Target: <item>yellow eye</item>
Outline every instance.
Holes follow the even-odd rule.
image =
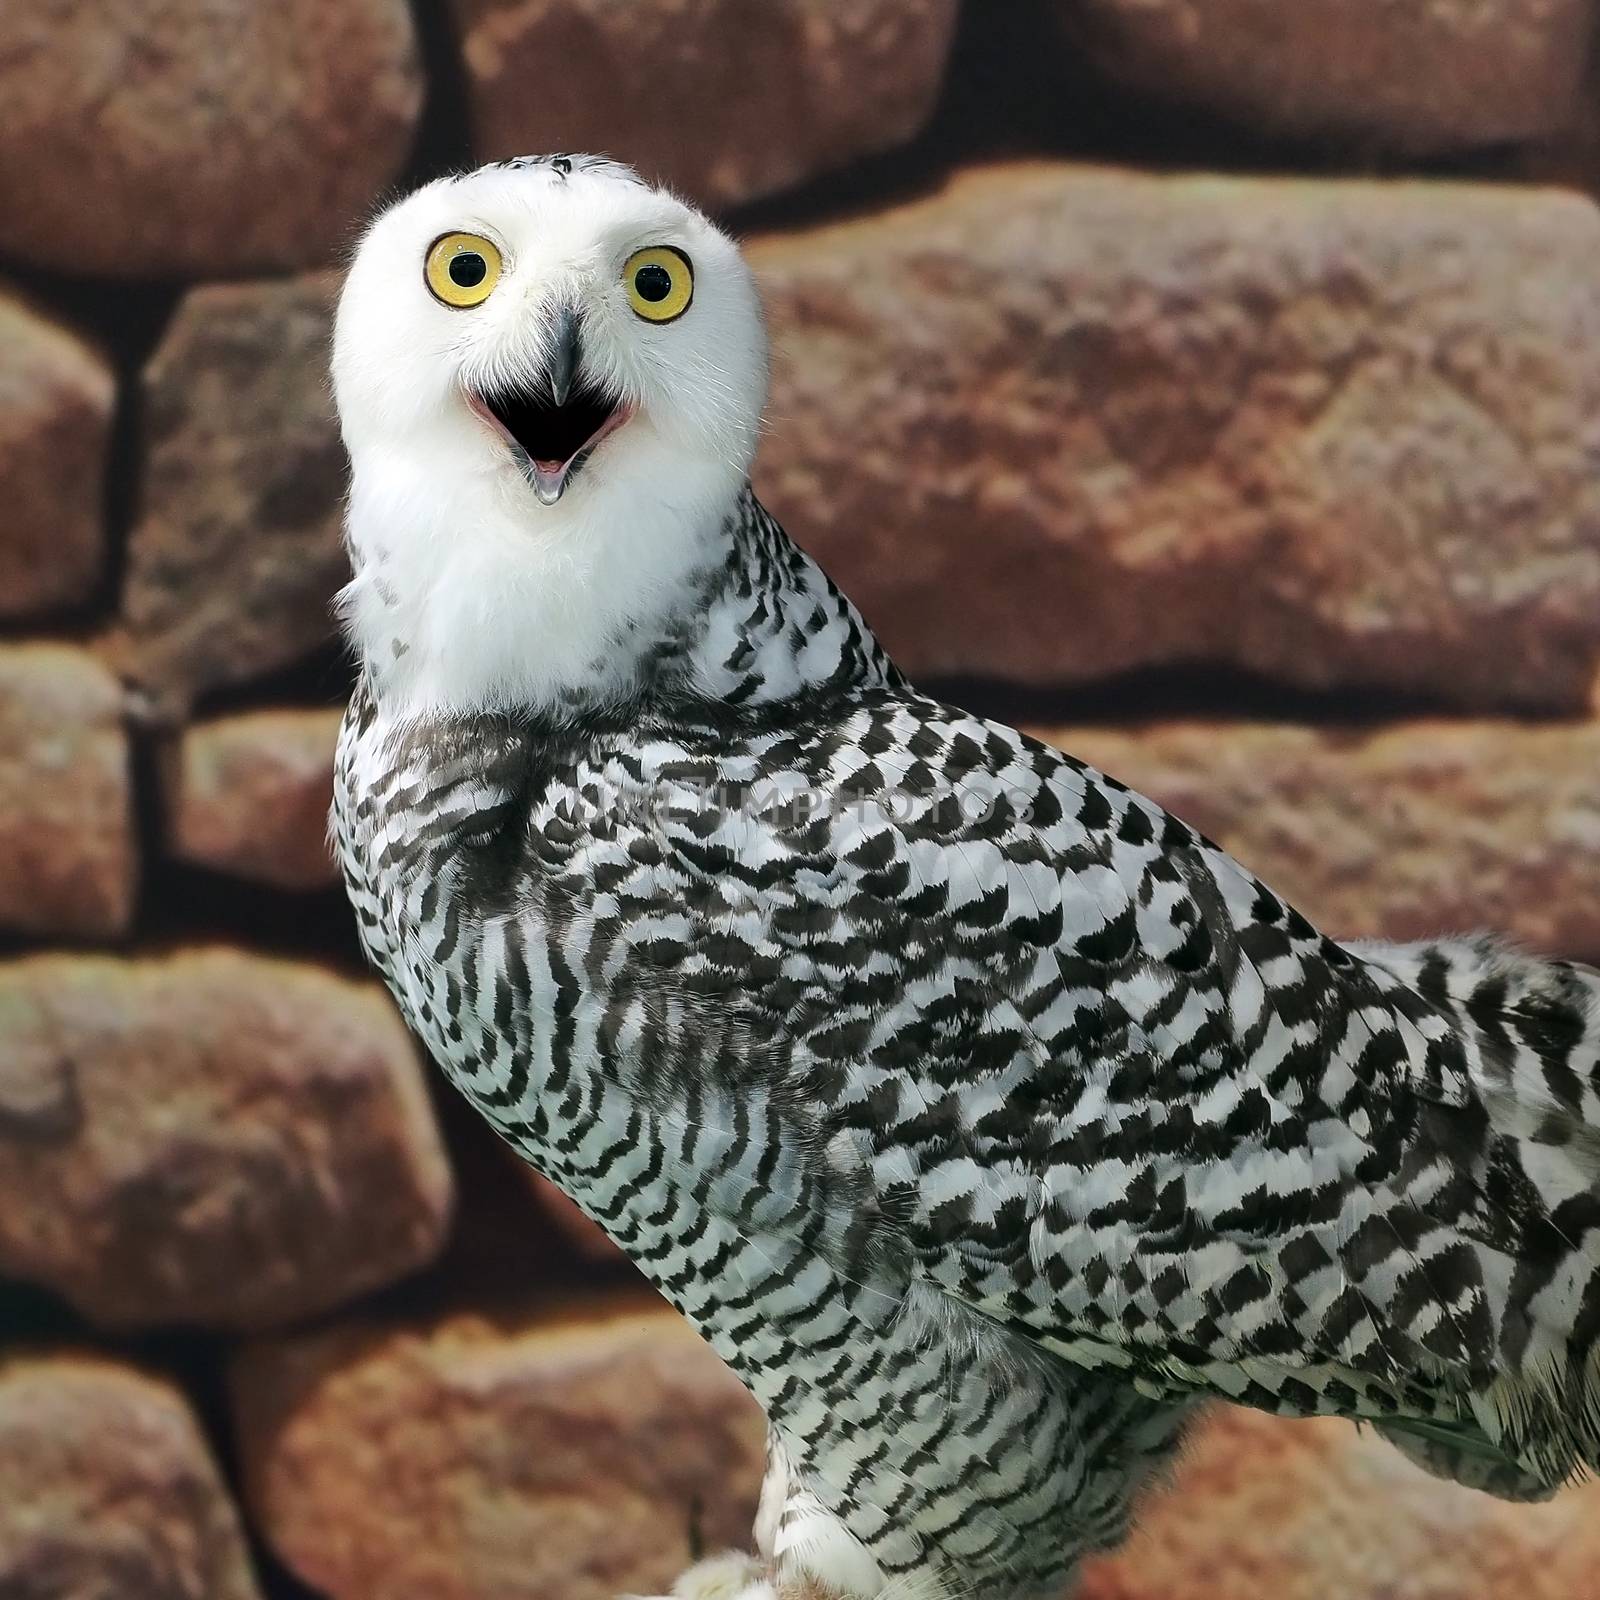
[[[642,318],[658,324],[673,321],[687,310],[692,300],[694,285],[692,264],[686,254],[672,247],[645,248],[631,255],[624,269],[624,280],[632,309]]]
[[[455,308],[469,308],[482,304],[494,289],[501,273],[501,256],[496,246],[486,238],[468,233],[449,233],[435,240],[428,250],[425,266],[425,276],[430,292],[442,303]]]

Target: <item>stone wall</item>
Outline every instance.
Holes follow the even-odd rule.
[[[36,0],[0,8],[0,1594],[7,1600],[593,1600],[662,1586],[694,1553],[745,1538],[760,1462],[760,1424],[738,1388],[594,1231],[446,1096],[362,967],[323,846],[331,748],[349,671],[330,626],[342,470],[323,370],[337,263],[380,194],[481,157],[600,147],[699,198],[747,237],[770,300],[779,365],[759,486],[927,684],[1040,729],[1203,826],[1338,935],[1498,926],[1549,952],[1600,955],[1600,208],[1598,0],[632,0]],[[1542,1508],[1510,1508],[1435,1484],[1353,1428],[1218,1415],[1131,1546],[1087,1574],[1093,1599],[1582,1600],[1600,1568],[1600,1499],[1579,1489]]]

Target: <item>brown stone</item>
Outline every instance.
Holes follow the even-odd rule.
[[[1600,200],[1600,48],[1594,52],[1587,81],[1572,113],[1549,139],[1517,151],[1507,164],[1509,176],[1520,182],[1552,184],[1574,187]]]
[[[1054,0],[1072,48],[1124,83],[1240,121],[1254,133],[1324,139],[1415,155],[1431,155],[1537,139],[1557,129],[1578,98],[1594,14],[1588,0],[1477,0],[1471,4],[1375,0],[1110,0]]]
[[[0,645],[0,927],[27,934],[74,937],[113,937],[125,931],[132,916],[138,868],[127,739],[122,724],[121,690],[114,679],[91,655],[67,645],[41,644]]]
[[[752,199],[910,140],[930,118],[950,50],[957,0],[689,0],[452,0],[463,30],[476,153],[485,159],[563,150],[603,151],[713,208]]]
[[[172,853],[184,861],[291,891],[330,887],[338,878],[328,842],[328,816],[332,795],[332,767],[340,717],[338,710],[268,710],[213,719],[185,729],[177,748],[169,783],[169,842]]]
[[[968,171],[936,196],[880,215],[759,243],[751,253],[770,298],[780,361],[758,480],[776,512],[825,562],[915,675],[985,674],[1052,686],[1160,664],[1224,663],[1310,687],[1368,686],[1468,705],[1576,708],[1585,704],[1600,658],[1600,304],[1600,210],[1576,195],[1466,185],[1166,178],[1039,164]]]
[[[131,538],[114,660],[160,707],[178,710],[196,693],[241,682],[290,664],[334,636],[329,602],[349,573],[340,545],[340,502],[345,470],[328,388],[328,346],[335,281],[330,275],[286,281],[204,287],[187,295],[144,374],[146,455],[142,508]]]
[[[0,1592],[9,1600],[254,1600],[257,1595],[238,1518],[188,1404],[169,1385],[99,1357],[13,1357],[0,1364]]]
[[[0,1273],[47,1285],[101,1325],[122,1329],[169,1323],[257,1329],[316,1314],[426,1264],[443,1243],[452,1185],[411,1041],[387,1000],[374,986],[340,979],[309,966],[222,950],[202,950],[155,959],[37,956],[0,965]]]
[[[1536,949],[1569,956],[1600,958],[1600,724],[1417,721],[1374,729],[1313,728],[1270,724],[1167,724],[1125,731],[1091,728],[1051,729],[1042,736],[1151,797],[1212,838],[1331,935],[1409,939],[1482,928],[1511,934]]]
[[[754,1403],[690,1329],[651,1295],[629,1295],[502,1316],[458,1315],[415,1329],[346,1328],[255,1346],[238,1360],[231,1379],[248,1504],[275,1552],[299,1578],[333,1600],[611,1600],[619,1592],[660,1593],[690,1561],[695,1545],[710,1550],[748,1542],[763,1454],[763,1424]]]
[[[77,335],[0,292],[0,618],[15,618],[82,603],[99,582],[104,551],[103,498],[108,439],[115,399],[115,381],[105,360]]]
[[[321,264],[350,240],[359,218],[408,157],[421,105],[422,85],[409,9],[403,0],[276,0],[268,6],[245,0],[36,0],[0,8],[0,104],[5,105],[5,137],[0,142],[0,250],[35,265],[92,273],[177,278]]]
[[[1592,1595],[1600,1561],[1600,1485],[1567,1489],[1546,1505],[1513,1504],[1430,1477],[1380,1439],[1337,1420],[1290,1422],[1240,1410],[1218,1409],[1198,1428],[1169,1489],[1149,1495],[1131,1541],[1118,1553],[1089,1563],[1073,1600],[1215,1600],[1242,1596],[1290,1600],[1577,1600]]]

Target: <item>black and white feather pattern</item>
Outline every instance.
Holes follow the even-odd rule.
[[[1213,1395],[1283,1413],[1367,1417],[1430,1468],[1508,1494],[1539,1495],[1600,1458],[1600,1116],[1595,973],[1473,940],[1411,946],[1335,944],[1199,834],[1116,782],[1018,733],[920,696],[900,678],[854,610],[746,493],[688,611],[653,639],[618,642],[633,661],[623,692],[492,716],[399,720],[364,682],[343,727],[335,808],[339,853],[368,951],[442,1067],[489,1121],[596,1218],[739,1372],[770,1415],[782,1500],[776,1547],[840,1523],[879,1572],[925,1585],[905,1593],[1031,1597],[1056,1589],[1080,1554],[1118,1537],[1134,1496],[1198,1399]]]

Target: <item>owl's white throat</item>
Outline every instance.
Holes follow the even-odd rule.
[[[721,556],[743,479],[742,464],[683,460],[640,414],[616,427],[557,500],[547,502],[514,455],[470,417],[486,446],[464,471],[459,437],[424,441],[409,451],[370,442],[352,450],[352,480],[346,527],[354,578],[340,596],[340,614],[384,711],[403,718],[531,708],[554,709],[624,690],[643,659],[698,601],[697,581]]]

